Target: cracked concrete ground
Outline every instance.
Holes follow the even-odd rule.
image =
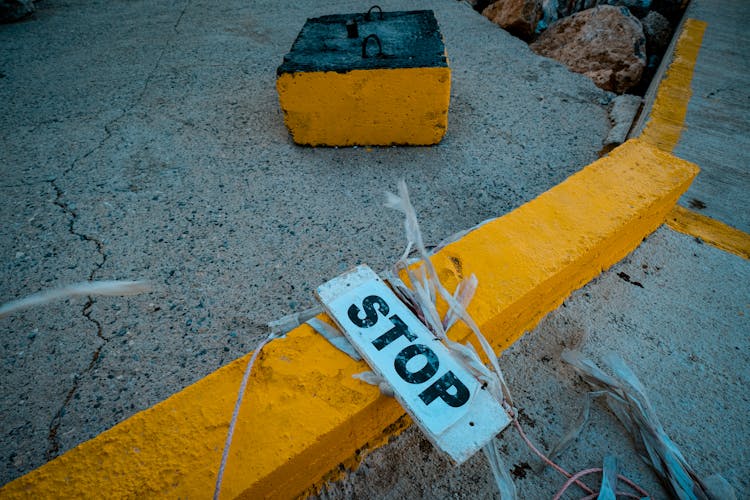
[[[133,298],[80,299],[28,311],[1,320],[3,373],[0,481],[9,481],[166,397],[252,349],[264,334],[266,322],[312,305],[314,287],[361,261],[379,269],[390,264],[403,249],[400,217],[382,208],[383,192],[405,177],[423,219],[426,237],[434,243],[458,230],[507,212],[551,187],[594,159],[609,129],[607,109],[611,96],[559,65],[540,57],[461,3],[442,0],[423,4],[436,11],[454,71],[448,136],[434,148],[306,149],[293,145],[284,126],[275,91],[275,71],[308,16],[363,10],[360,2],[305,2],[281,6],[276,2],[101,2],[44,0],[33,20],[0,27],[0,98],[6,105],[0,119],[2,302],[50,287],[90,279],[151,279],[157,291]],[[409,1],[383,3],[385,10],[414,8]]]
[[[545,191],[595,159],[610,128],[606,110],[612,96],[554,62],[540,57],[465,5],[451,0],[432,0],[418,6],[435,9],[453,68],[449,130],[442,144],[431,148],[310,149],[293,146],[284,127],[275,92],[275,70],[308,16],[364,10],[361,2],[176,2],[45,0],[31,21],[0,27],[0,99],[6,106],[0,117],[0,257],[2,261],[0,303],[54,286],[90,279],[150,279],[157,288],[152,294],[128,298],[76,299],[31,310],[0,320],[0,483],[14,479],[139,411],[149,407],[255,347],[268,321],[312,305],[314,287],[360,262],[379,270],[393,262],[403,249],[402,219],[382,208],[382,192],[406,178],[428,242],[435,243],[458,230],[505,213]],[[723,472],[742,491],[747,491],[747,380],[748,263],[663,228],[631,257],[579,292],[502,357],[533,437],[548,446],[576,412],[584,389],[559,361],[560,347],[587,330],[592,356],[607,348],[619,350],[643,376],[665,422],[703,472]],[[494,492],[484,458],[478,455],[461,468],[452,468],[412,430],[369,457],[360,470],[329,490],[330,496],[493,496]],[[598,465],[606,452],[615,449],[635,481],[661,492],[608,412],[594,410],[592,429],[563,459],[569,468]],[[540,478],[526,468],[531,462],[513,435],[505,433],[506,453],[525,498],[546,498],[557,483],[548,470]],[[386,10],[415,8],[412,2],[394,0],[381,4]],[[673,379],[694,388],[686,397],[675,398]],[[704,331],[719,331],[725,342],[718,343]],[[695,344],[691,351],[683,341],[682,332]]]

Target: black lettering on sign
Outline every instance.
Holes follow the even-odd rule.
[[[404,381],[413,384],[420,384],[430,379],[437,371],[439,367],[439,361],[437,355],[427,346],[420,344],[411,344],[399,352],[394,361],[394,368]],[[407,363],[419,355],[425,356],[425,365],[414,373],[407,368]]]
[[[389,319],[394,325],[394,327],[375,339],[372,344],[379,351],[387,346],[401,336],[405,336],[409,341],[413,341],[417,339],[417,336],[409,330],[408,326],[402,321],[398,315],[394,314]]]
[[[466,386],[454,375],[452,371],[448,371],[419,395],[420,399],[427,405],[433,402],[437,397],[441,398],[447,405],[454,407],[459,407],[463,405],[468,401],[470,394]],[[448,391],[453,387],[454,391]]]
[[[378,314],[375,308],[376,305],[381,314],[385,316],[389,313],[389,307],[385,300],[378,296],[374,295],[370,295],[363,300],[362,307],[365,313],[365,318],[360,318],[360,310],[356,305],[352,304],[348,309],[348,317],[355,325],[361,328],[368,328],[376,324],[378,320]]]

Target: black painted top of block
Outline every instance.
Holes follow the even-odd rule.
[[[345,72],[362,69],[385,69],[427,67],[448,67],[444,46],[434,12],[430,10],[384,12],[381,17],[379,12],[373,10],[370,20],[365,20],[365,14],[340,14],[308,19],[283,62],[276,74],[300,72],[327,71]],[[378,56],[377,43],[371,38],[368,42],[368,57],[362,58],[362,45],[366,36],[376,34],[382,43],[382,55]],[[346,25],[351,19],[357,21],[359,38],[348,38]]]

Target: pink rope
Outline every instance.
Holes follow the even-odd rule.
[[[573,483],[577,479],[579,479],[583,476],[594,473],[601,473],[603,468],[591,468],[579,472],[572,476],[568,480],[553,498],[553,500],[559,500],[565,492]],[[615,495],[619,497],[622,496],[638,499],[649,496],[647,492],[646,492],[634,483],[623,476],[617,475],[618,480],[621,480],[626,483],[640,493],[639,495],[620,491],[616,491]],[[582,498],[582,500],[592,500],[598,497],[598,493],[595,493]]]
[[[573,477],[574,476],[551,460],[542,453],[533,445],[524,432],[515,416],[513,416],[513,421],[519,433],[524,441],[534,453],[548,465],[552,467],[567,478]],[[585,484],[576,478],[574,478],[572,482],[574,482],[587,493],[592,494],[595,492]]]
[[[582,477],[589,474],[602,471],[602,468],[592,468],[590,469],[582,470],[571,476],[569,478],[563,486],[553,498],[553,500],[559,500],[565,492],[573,483],[578,481]]]
[[[599,495],[580,480],[580,478],[591,473],[602,472],[602,468],[593,468],[584,470],[574,474],[568,472],[550,459],[536,448],[526,435],[516,417],[511,413],[510,415],[520,435],[529,448],[543,461],[561,474],[568,478],[565,484],[552,500],[559,500],[568,488],[574,483],[589,494],[585,499],[592,499]],[[646,491],[627,478],[618,474],[617,478],[625,483],[639,493],[639,495],[617,491],[616,495],[639,499],[643,497],[651,497]]]

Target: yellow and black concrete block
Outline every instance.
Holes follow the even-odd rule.
[[[340,14],[308,19],[277,72],[277,89],[286,124],[296,144],[315,146],[395,145],[431,145],[440,142],[446,131],[450,96],[450,70],[442,38],[434,13],[428,10],[387,12],[372,9],[366,14]]]

